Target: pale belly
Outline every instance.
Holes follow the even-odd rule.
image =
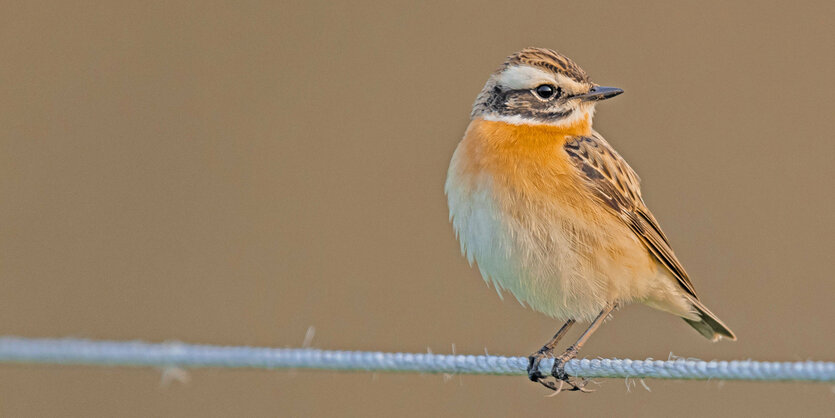
[[[555,318],[585,320],[593,319],[608,303],[648,302],[673,291],[672,284],[636,237],[617,219],[587,222],[571,208],[563,207],[556,203],[527,200],[525,196],[516,195],[513,201],[500,197],[515,192],[511,190],[495,190],[494,182],[486,172],[474,179],[456,171],[454,161],[446,185],[451,220],[462,250],[469,262],[477,264],[484,279],[514,295],[519,301],[535,310]]]

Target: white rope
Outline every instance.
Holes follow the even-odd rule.
[[[0,363],[35,363],[39,364],[197,368],[206,367],[274,369],[300,368],[351,371],[371,371],[511,375],[525,375],[528,362],[527,357],[509,357],[486,355],[454,355],[341,351],[310,349],[231,347],[174,343],[161,343],[97,341],[78,339],[35,339],[15,337],[0,337]],[[835,362],[810,361],[798,362],[726,361],[676,360],[581,359],[568,361],[564,369],[571,376],[594,378],[644,378],[835,382]],[[541,363],[541,372],[549,374],[554,360],[546,360]]]

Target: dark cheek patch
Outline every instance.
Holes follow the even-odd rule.
[[[503,113],[507,99],[507,94],[502,91],[499,87],[495,87],[492,92],[489,96],[483,106],[490,111],[498,113]]]
[[[544,118],[548,120],[556,120],[565,118],[571,115],[574,111],[574,109],[567,109],[569,110],[548,112],[544,114]]]
[[[548,102],[537,99],[527,90],[516,90],[502,93],[499,89],[498,94],[494,94],[495,97],[503,99],[495,103],[500,106],[494,106],[493,109],[497,113],[508,116],[517,115],[524,117],[548,122],[553,121],[567,117],[573,113],[573,109],[563,110],[554,110],[552,106],[553,102]]]

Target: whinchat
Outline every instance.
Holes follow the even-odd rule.
[[[564,363],[574,357],[590,336],[615,308],[635,301],[678,316],[713,342],[721,338],[736,339],[732,331],[701,303],[691,282],[659,224],[642,200],[639,176],[591,125],[596,103],[623,93],[621,89],[596,85],[579,66],[570,59],[550,49],[528,48],[512,55],[489,78],[474,103],[468,128],[452,157],[445,186],[452,224],[468,262],[477,264],[484,279],[513,294],[521,302],[546,315],[566,321],[553,338],[529,358],[528,376],[556,391],[566,382],[572,390],[581,390],[586,381],[573,381],[564,372]],[[575,321],[592,321],[581,337],[555,360],[552,375],[558,380],[549,382],[538,370],[541,359],[553,356],[558,341]]]

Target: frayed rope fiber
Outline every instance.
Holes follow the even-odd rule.
[[[38,339],[14,337],[0,337],[0,363],[152,367],[290,369],[297,368],[346,371],[370,371],[505,375],[525,375],[528,362],[527,357],[510,357],[487,355],[446,355],[426,353],[395,353],[309,349],[269,348],[199,345],[179,343],[160,343],[104,341],[77,339]],[[728,361],[705,361],[688,359],[662,360],[595,359],[574,359],[565,364],[565,371],[572,376],[592,378],[619,378],[704,379],[771,381],[835,382],[835,362],[812,361],[798,362]],[[554,360],[546,360],[541,363],[541,372],[549,374]]]

